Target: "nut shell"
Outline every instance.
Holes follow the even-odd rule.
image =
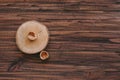
[[[49,53],[46,51],[41,51],[40,54],[40,59],[43,60],[47,60],[49,57]]]
[[[24,23],[18,28],[16,35],[16,43],[19,49],[23,52],[27,54],[34,54],[39,52],[44,49],[47,45],[48,44],[49,36],[48,29],[42,24],[36,21],[28,21]],[[34,32],[37,37],[37,38],[32,40],[32,41],[28,39],[29,36],[27,35],[31,32]]]

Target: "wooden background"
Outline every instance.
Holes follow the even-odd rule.
[[[120,80],[120,0],[0,0],[0,80]],[[50,40],[48,45],[46,49],[50,54],[50,58],[48,61],[42,62],[39,58],[38,54],[34,55],[26,55],[19,51],[15,43],[15,36],[17,28],[24,22],[30,20],[36,20],[42,23],[48,27],[50,34]]]

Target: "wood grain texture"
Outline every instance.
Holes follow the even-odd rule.
[[[120,80],[120,0],[0,0],[0,80],[62,80],[99,80]],[[50,32],[50,40],[48,45],[46,49],[50,54],[50,60],[43,62],[39,59],[39,54],[31,55],[26,55],[19,51],[15,43],[15,37],[16,31],[20,25],[24,22],[30,20],[37,20],[47,26]]]

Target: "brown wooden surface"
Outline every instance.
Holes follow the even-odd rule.
[[[120,0],[0,0],[0,80],[120,80]],[[15,36],[17,28],[24,22],[30,20],[37,20],[47,26],[50,32],[50,40],[46,50],[50,53],[50,60],[43,62],[39,59],[39,54],[33,55],[26,55],[19,51],[15,43]]]

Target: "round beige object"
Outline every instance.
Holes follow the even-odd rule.
[[[27,54],[34,54],[39,52],[45,48],[47,46],[49,37],[48,29],[42,24],[36,21],[28,21],[24,23],[18,28],[16,35],[16,43],[19,49],[23,52]]]

